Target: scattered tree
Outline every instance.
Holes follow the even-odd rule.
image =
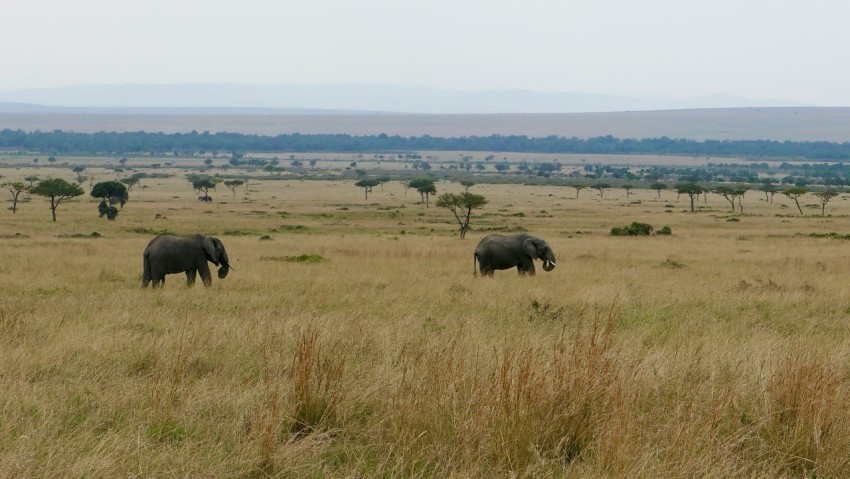
[[[668,188],[666,187],[668,186],[664,183],[660,182],[655,182],[650,185],[650,189],[654,189],[657,193],[657,198],[661,200],[661,190]]]
[[[24,178],[24,180],[28,182],[30,187],[34,187],[34,183],[41,180],[40,179],[39,177],[35,175],[31,175]]]
[[[801,215],[803,215],[802,209],[799,203],[799,198],[809,192],[805,188],[799,187],[794,187],[782,191],[782,195],[783,194],[795,202]]]
[[[774,180],[768,179],[764,179],[762,186],[758,189],[765,193],[765,201],[769,201],[770,204],[773,204],[773,198],[775,194],[779,191],[779,188],[774,184]]]
[[[217,184],[223,181],[219,178],[213,177],[206,175],[189,174],[187,178],[192,184],[194,190],[203,193],[203,196],[209,196],[209,189],[215,189]]]
[[[694,204],[695,199],[705,192],[705,189],[701,186],[695,183],[685,183],[677,185],[677,195],[685,194],[689,196],[690,200],[690,211],[693,212],[695,211]]]
[[[365,199],[368,199],[368,193],[371,192],[373,187],[380,184],[379,180],[375,178],[364,178],[355,183],[355,186],[364,188]]]
[[[818,198],[822,205],[822,216],[825,216],[825,207],[828,202],[833,198],[838,195],[838,192],[831,190],[827,190],[825,191],[815,192],[812,194]]]
[[[733,214],[735,210],[735,205],[736,193],[734,188],[727,186],[717,186],[713,192],[723,197],[730,202]]]
[[[477,183],[467,180],[463,180],[459,183],[464,187],[465,191],[463,192],[468,193],[469,188],[475,185]]]
[[[634,188],[634,185],[628,184],[623,184],[621,187],[625,190],[626,194],[626,198],[628,199],[630,195],[630,190]]]
[[[122,206],[129,200],[128,190],[122,182],[116,181],[110,181],[106,182],[101,182],[94,185],[90,193],[92,197],[103,199],[98,206],[100,217],[106,216],[109,220],[114,220],[118,214],[118,209],[115,204]]]
[[[602,199],[605,191],[611,188],[611,185],[609,183],[601,182],[597,182],[592,185],[592,188],[596,189],[599,193],[600,200],[601,199]]]
[[[11,209],[13,213],[16,213],[16,209],[19,196],[22,192],[28,191],[30,187],[22,182],[8,182],[1,185],[5,188],[12,194],[12,205]]]
[[[120,180],[120,184],[121,183],[125,185],[128,192],[132,189],[132,187],[138,184],[141,178],[137,175],[134,174],[129,177]]]
[[[469,227],[470,218],[473,210],[484,206],[488,201],[484,196],[465,192],[461,194],[445,193],[439,196],[435,206],[448,209],[453,213],[460,227],[460,238],[464,239]]]
[[[580,191],[583,189],[587,188],[587,185],[582,184],[578,183],[574,183],[576,184],[572,184],[571,187],[576,189],[576,199],[578,199]]]
[[[742,200],[749,189],[751,185],[743,184],[737,184],[734,191],[737,198],[740,213],[743,214],[743,209]]]
[[[36,195],[43,196],[50,199],[50,207],[52,214],[52,218],[55,223],[56,219],[56,210],[62,201],[84,194],[84,192],[79,185],[69,183],[62,179],[51,179],[43,180],[29,190],[31,193]]]
[[[233,196],[235,199],[235,189],[241,186],[246,182],[242,180],[227,180],[223,182],[225,186],[232,190]]]
[[[430,207],[429,206],[429,195],[436,194],[436,188],[433,180],[426,178],[417,178],[409,181],[408,183],[409,187],[416,189],[420,194],[422,198],[422,202],[426,203],[426,208]]]

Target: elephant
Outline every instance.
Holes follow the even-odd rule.
[[[477,276],[476,264],[480,264],[481,275],[493,277],[495,269],[502,270],[517,267],[519,275],[535,275],[534,259],[543,259],[543,269],[548,272],[553,270],[557,264],[555,258],[554,252],[545,240],[523,233],[507,236],[494,234],[484,237],[475,248],[474,255],[474,276]]]
[[[164,285],[165,275],[175,273],[185,272],[187,277],[187,285],[190,287],[194,285],[196,273],[200,273],[205,286],[211,286],[212,278],[207,261],[211,262],[217,266],[222,265],[218,271],[218,277],[224,280],[230,269],[230,264],[228,256],[222,243],[218,238],[195,234],[187,236],[182,236],[170,234],[162,234],[150,241],[143,254],[143,279],[142,286],[146,288],[149,282],[153,281],[153,288]]]
[[[198,201],[201,202],[212,202],[212,197],[208,195],[202,195],[198,197]]]

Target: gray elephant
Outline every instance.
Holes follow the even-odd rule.
[[[170,234],[162,234],[153,239],[146,248],[143,254],[143,287],[147,287],[148,283],[152,281],[154,288],[164,285],[165,274],[186,272],[188,286],[193,286],[197,272],[201,277],[206,287],[210,286],[212,282],[208,261],[220,267],[218,271],[218,277],[222,279],[226,277],[230,268],[229,258],[221,241],[214,237],[208,237],[198,234],[186,236],[181,236]]]
[[[523,233],[508,236],[492,234],[484,237],[479,243],[474,252],[474,276],[477,276],[476,264],[480,265],[481,275],[493,277],[495,270],[503,270],[517,267],[519,275],[535,275],[534,259],[543,259],[543,269],[548,272],[554,269],[556,265],[554,252],[545,240]]]

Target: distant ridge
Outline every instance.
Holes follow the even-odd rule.
[[[381,84],[265,85],[229,83],[225,84],[151,84],[83,85],[24,90],[0,91],[0,102],[65,107],[144,108],[259,108],[307,110],[435,114],[560,113],[669,110],[676,109],[807,106],[783,100],[757,100],[721,95],[713,95],[688,98],[645,98],[585,93],[546,93],[514,89],[470,91]]]
[[[383,114],[347,112],[343,114],[309,112],[298,114],[288,113],[284,110],[200,109],[173,109],[45,108],[23,109],[0,104],[0,128],[27,131],[120,132],[141,131],[170,133],[195,131],[226,132],[265,135],[300,133],[305,134],[327,134],[419,136],[426,135],[443,137],[506,135],[523,135],[531,137],[558,136],[584,138],[611,135],[620,138],[656,138],[664,136],[697,140],[737,140],[758,139],[769,140],[850,142],[850,108],[740,108],[594,113],[541,114]]]

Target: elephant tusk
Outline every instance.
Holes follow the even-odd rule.
[[[557,266],[557,263],[554,261],[550,261],[551,266]]]

